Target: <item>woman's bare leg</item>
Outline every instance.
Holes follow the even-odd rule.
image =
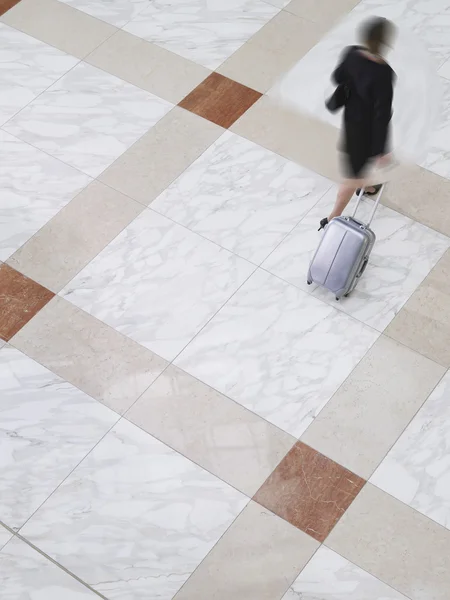
[[[328,218],[328,221],[330,221],[334,218],[341,215],[350,201],[353,195],[357,188],[357,185],[353,184],[342,184],[339,188],[336,201],[333,209],[331,213]]]

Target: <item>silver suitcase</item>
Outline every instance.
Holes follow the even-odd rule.
[[[383,185],[377,197],[368,223],[364,223],[355,217],[364,192],[363,188],[361,190],[352,216],[339,217],[332,219],[326,228],[321,241],[310,264],[307,279],[309,285],[315,283],[333,292],[337,300],[348,295],[354,290],[368,263],[369,257],[375,243],[376,237],[370,226],[380,201],[384,189]]]

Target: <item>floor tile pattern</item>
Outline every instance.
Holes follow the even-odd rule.
[[[448,7],[442,0],[41,0],[4,0],[0,7],[0,596],[6,600],[203,600],[448,600],[450,585],[449,367],[450,146],[446,135],[450,102]],[[373,224],[377,239],[367,270],[351,297],[341,302],[305,281],[309,261],[319,241],[318,224],[333,204],[339,175],[339,119],[325,114],[324,99],[335,57],[352,38],[356,22],[375,13],[397,21],[400,35],[414,36],[438,75],[433,80],[443,91],[439,122],[428,126],[432,150],[415,165],[400,167],[387,187]],[[421,107],[435,88],[419,89],[417,77],[399,70],[396,98],[414,97]],[[289,71],[296,101],[277,96],[281,79]],[[394,128],[412,126],[395,107]],[[361,217],[372,209],[371,198],[362,204]]]
[[[225,128],[229,127],[261,97],[260,93],[234,81],[217,73],[213,73],[178,104],[182,107]]]
[[[298,442],[290,451],[259,490],[253,499],[322,543],[365,484],[364,480],[301,442]]]
[[[4,263],[0,267],[0,338],[7,342],[51,300],[54,294],[47,289],[21,274]]]

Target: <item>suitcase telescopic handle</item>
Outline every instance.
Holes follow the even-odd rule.
[[[377,195],[371,215],[369,221],[365,225],[367,228],[370,227],[376,212],[382,196],[384,190],[385,184],[383,184]],[[361,201],[364,194],[364,188],[361,188],[358,197],[352,217],[355,218]]]

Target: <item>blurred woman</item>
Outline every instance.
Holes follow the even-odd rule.
[[[341,215],[358,187],[364,187],[364,178],[369,168],[374,162],[381,166],[390,163],[388,146],[392,113],[393,89],[395,74],[383,56],[385,50],[393,40],[395,29],[391,22],[382,18],[373,18],[364,24],[361,34],[362,45],[347,48],[341,61],[334,72],[332,78],[338,87],[334,95],[340,98],[344,109],[342,147],[345,178],[339,189],[335,205],[330,215],[320,221],[320,229],[324,228],[332,218]],[[365,187],[365,193],[369,195],[376,194],[381,186]]]

